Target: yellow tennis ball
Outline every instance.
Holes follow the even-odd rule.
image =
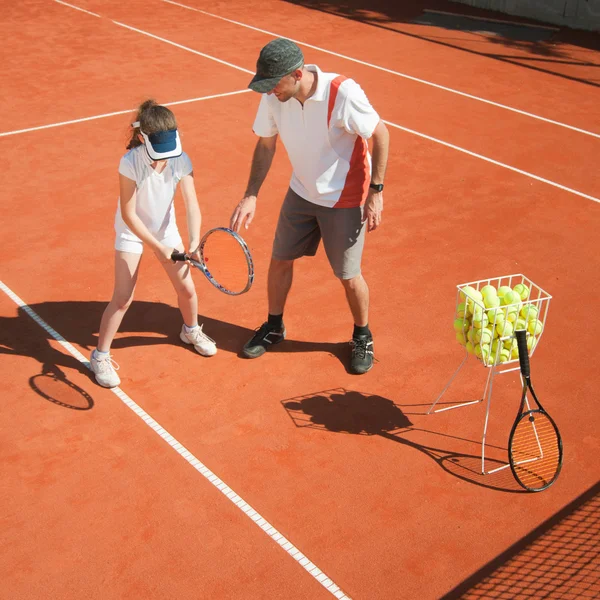
[[[495,287],[489,284],[484,286],[483,286],[480,291],[485,299],[486,296],[497,296],[497,291]]]
[[[474,349],[475,353],[475,354],[478,358],[482,359],[483,362],[486,362],[489,355],[489,346],[484,344],[483,345],[479,344],[477,344]]]
[[[497,294],[501,301],[506,293],[508,292],[512,292],[512,288],[509,286],[504,285],[506,286],[500,286],[497,291]]]
[[[496,328],[500,337],[512,336],[514,329],[512,323],[508,321],[504,321],[496,325]]]
[[[532,336],[528,336],[527,339],[527,345],[529,352],[533,351],[533,350],[537,344],[538,340],[539,339]]]
[[[515,344],[511,349],[511,359],[518,359],[519,357],[518,345]]]
[[[527,330],[534,336],[539,336],[541,333],[543,329],[543,323],[541,320],[537,319],[533,319],[529,321]]]
[[[526,330],[527,328],[527,321],[522,317],[518,317],[520,318],[517,318],[514,325],[514,329],[515,331],[520,330]]]
[[[473,346],[472,342],[467,342],[466,347],[467,352],[470,354],[474,354],[474,344]]]
[[[501,364],[510,360],[510,351],[504,348],[500,351],[500,356],[499,358]]]
[[[524,284],[523,283],[519,283],[513,287],[513,291],[517,293],[520,297],[522,301],[526,301],[529,296],[530,291],[528,287]]]
[[[519,311],[519,310],[518,306],[508,306],[507,308],[507,312],[506,319],[511,322],[515,323],[518,317]]]
[[[454,320],[454,327],[455,331],[462,331],[467,329],[467,325],[465,320],[461,318],[458,318]]]
[[[491,343],[493,336],[492,332],[488,329],[484,327],[485,328],[473,328],[473,341],[476,343],[480,343],[484,344],[487,343]]]
[[[483,302],[485,307],[489,309],[495,308],[500,306],[500,299],[495,295],[487,295],[483,297]]]
[[[508,290],[503,296],[501,301],[502,305],[506,306],[509,305],[514,304],[520,301],[520,296],[511,290]]]
[[[522,306],[520,311],[520,315],[528,321],[532,319],[537,319],[538,313],[539,312],[537,307],[530,304],[526,304]]]
[[[456,332],[456,339],[461,345],[465,346],[467,342],[467,340],[464,333],[462,332]]]
[[[458,304],[456,312],[456,316],[459,318],[463,318],[464,319],[466,312],[466,307],[464,302]]]
[[[472,323],[474,328],[480,328],[484,327],[489,323],[487,314],[482,312],[481,314],[474,314]]]
[[[482,299],[482,294],[476,289],[471,286],[466,286],[461,289],[461,298],[465,301],[468,297],[481,303]]]

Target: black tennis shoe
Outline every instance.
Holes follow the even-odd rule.
[[[363,374],[369,371],[373,366],[374,359],[373,344],[373,338],[371,334],[354,336],[350,342],[352,349],[350,368],[351,373],[358,374]]]
[[[268,322],[264,322],[255,332],[254,336],[243,346],[243,354],[249,358],[257,358],[263,355],[270,346],[280,343],[285,339],[286,331],[284,325],[280,328],[274,328],[269,325]]]

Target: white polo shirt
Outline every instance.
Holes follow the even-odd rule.
[[[370,138],[380,119],[361,88],[355,81],[333,73],[324,73],[315,65],[306,65],[306,69],[316,74],[317,82],[315,93],[302,104],[293,98],[283,104],[273,95],[263,94],[252,130],[260,137],[270,137],[279,134],[288,154],[293,170],[290,186],[293,191],[303,198],[318,205],[329,207],[346,207],[359,206],[366,199],[370,177],[371,162],[366,140]]]
[[[161,173],[156,172],[151,166],[152,162],[148,156],[143,144],[129,151],[121,158],[119,166],[119,173],[136,182],[136,213],[149,230],[159,241],[174,236],[178,235],[174,205],[175,192],[180,179],[192,172],[192,163],[186,153],[182,153],[179,157],[168,159],[167,164]],[[122,218],[120,198],[115,217],[115,229],[118,237],[130,241],[141,241],[127,226]]]

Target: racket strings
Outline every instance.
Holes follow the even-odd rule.
[[[210,277],[221,287],[232,292],[241,292],[247,285],[251,270],[250,261],[241,245],[230,235],[225,232],[218,231],[213,233],[207,238],[202,251],[204,262]]]
[[[511,453],[512,462],[516,476],[525,487],[532,489],[537,489],[549,485],[557,477],[560,466],[561,458],[560,441],[552,421],[542,413],[538,413],[533,419],[526,416],[519,421],[512,436]]]

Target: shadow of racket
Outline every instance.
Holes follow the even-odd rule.
[[[94,403],[93,398],[82,388],[68,379],[58,367],[54,366],[49,369],[45,369],[40,373],[30,377],[29,382],[31,389],[43,398],[57,405],[74,410],[88,410],[94,407]]]

